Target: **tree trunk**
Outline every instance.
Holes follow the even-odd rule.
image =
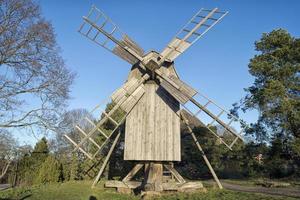
[[[2,174],[0,176],[0,180],[5,176],[11,163],[11,161],[8,161],[7,163],[2,170]]]

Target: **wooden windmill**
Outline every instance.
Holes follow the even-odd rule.
[[[139,187],[149,191],[180,190],[192,187],[197,188],[202,187],[201,183],[187,182],[175,169],[172,163],[181,161],[181,137],[180,128],[181,124],[185,124],[203,158],[219,187],[223,188],[204,153],[187,119],[187,115],[197,117],[203,121],[211,119],[206,128],[222,143],[231,149],[238,139],[242,139],[241,135],[243,131],[240,120],[225,110],[181,80],[176,72],[173,61],[186,50],[224,17],[227,13],[216,8],[211,10],[203,9],[199,10],[171,41],[161,53],[153,51],[147,53],[125,34],[120,29],[113,21],[93,5],[87,16],[82,17],[84,21],[79,30],[81,34],[130,63],[132,67],[127,80],[122,87],[116,90],[109,99],[111,107],[109,110],[96,106],[89,116],[95,116],[95,120],[90,117],[83,118],[84,124],[89,124],[88,128],[83,128],[80,122],[76,127],[80,136],[76,138],[65,135],[68,140],[75,146],[75,150],[79,150],[91,160],[96,160],[103,150],[109,146],[109,150],[101,163],[101,167],[95,179],[93,186],[98,182],[121,135],[121,127],[125,127],[124,160],[132,161],[136,164],[122,181],[106,181],[106,187],[111,187],[133,189]],[[144,181],[132,181],[135,174],[144,168]],[[172,182],[163,180],[163,172],[167,170],[176,181]],[[225,132],[232,135],[231,141],[225,140],[223,136]],[[109,122],[112,127],[108,130],[103,126]],[[100,134],[104,140],[98,140]]]

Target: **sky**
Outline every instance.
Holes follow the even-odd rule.
[[[41,6],[43,16],[52,23],[57,37],[57,42],[61,49],[61,54],[69,68],[78,74],[71,89],[71,97],[68,109],[83,108],[90,110],[97,104],[106,98],[125,81],[131,66],[125,61],[80,35],[77,31],[82,21],[82,16],[87,15],[92,3],[111,18],[118,26],[147,52],[151,50],[161,51],[189,19],[201,8],[211,9],[217,7],[223,11],[230,11],[227,16],[184,53],[175,60],[175,65],[180,78],[224,107],[230,109],[232,104],[238,101],[245,95],[244,88],[250,87],[254,80],[248,72],[248,62],[256,54],[254,42],[260,38],[262,34],[280,28],[286,29],[295,37],[300,37],[300,28],[299,24],[300,14],[300,1],[294,0],[254,0],[250,1],[242,0],[210,0],[168,0],[163,1],[155,0],[125,0],[38,0]],[[256,121],[257,112],[249,112],[241,116],[248,122]],[[27,138],[27,141],[33,142],[35,138]]]

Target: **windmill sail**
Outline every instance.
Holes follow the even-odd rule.
[[[181,54],[200,38],[210,29],[222,19],[228,12],[219,11],[218,8],[211,10],[204,9],[200,9],[192,18],[178,33],[161,53],[161,56],[165,59],[171,62],[177,57]]]
[[[239,139],[243,141],[242,134],[244,134],[245,129],[247,126],[246,124],[235,116],[218,105],[215,102],[204,95],[198,92],[196,96],[190,100],[190,104],[182,105],[186,110],[195,117],[196,117],[205,124],[208,130],[215,136],[219,139],[219,141],[229,148],[231,151],[233,146]]]
[[[144,53],[144,50],[135,42],[122,32],[118,26],[107,16],[104,13],[94,6],[93,5],[88,15],[83,17],[84,21],[79,29],[79,33],[80,33],[97,44],[101,46],[120,57],[130,63],[134,64],[140,60]]]
[[[111,97],[111,102],[112,108],[108,111],[104,109],[99,112],[101,106],[99,105],[94,108],[91,113],[101,113],[96,115],[102,117],[97,121],[93,120],[86,116],[79,124],[75,126],[81,136],[79,141],[75,141],[70,136],[66,134],[65,136],[75,147],[74,151],[79,150],[90,159],[94,159],[102,150],[106,144],[110,141],[113,135],[119,128],[123,123],[133,107],[138,102],[145,92],[143,86],[144,81],[150,77],[146,73],[141,79],[137,80],[128,87],[128,85],[124,86],[120,89],[113,93]],[[89,124],[88,128],[80,126],[83,124]],[[105,129],[108,123],[111,129]],[[116,113],[120,114],[117,119]],[[101,139],[98,135],[102,135]],[[122,92],[118,92],[121,90]]]
[[[161,86],[171,94],[172,94],[174,98],[180,102],[182,104],[184,104],[190,100],[193,96],[197,94],[197,91],[195,90],[187,84],[175,76],[169,75],[169,76],[165,74],[160,70],[159,69],[155,71],[158,76],[161,77],[160,84]]]
[[[203,119],[208,120],[212,120],[205,125],[211,133],[219,139],[219,141],[229,148],[231,150],[233,146],[239,139],[243,140],[241,134],[243,134],[246,127],[247,127],[245,123],[229,112],[224,109],[213,101],[204,95],[195,90],[182,81],[178,79],[176,81],[172,81],[176,79],[167,76],[159,72],[161,79],[161,86],[171,94],[174,98],[178,100],[181,104],[192,116],[197,117],[201,122]],[[202,103],[201,103],[195,99],[200,99]],[[239,131],[236,130],[239,129]]]

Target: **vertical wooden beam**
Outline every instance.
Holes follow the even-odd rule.
[[[162,183],[163,171],[163,166],[161,163],[155,162],[150,162],[149,164],[145,165],[145,175],[144,179],[145,183],[144,187],[145,191],[154,191],[158,192],[163,191]]]
[[[188,129],[188,130],[197,146],[202,155],[203,158],[211,173],[219,188],[222,189],[223,189],[223,187],[216,174],[210,163],[205,154],[203,150],[194,133],[189,125],[189,123],[185,116],[181,114],[180,115],[183,121],[186,125]]]
[[[92,188],[95,187],[95,186],[98,182],[107,164],[114,149],[117,143],[121,133],[121,131],[119,128],[119,132],[114,140],[114,141],[104,161],[99,172],[92,185]]]

